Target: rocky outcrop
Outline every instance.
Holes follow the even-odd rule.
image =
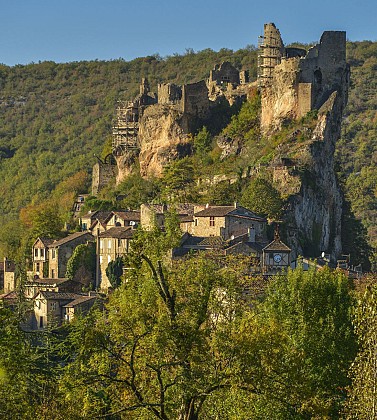
[[[141,118],[139,130],[139,140],[140,152],[139,156],[140,172],[143,177],[160,176],[164,167],[170,162],[175,159],[182,158],[191,153],[191,148],[190,137],[186,134],[188,131],[188,123],[187,118],[182,111],[175,109],[170,106],[160,104],[147,108]]]
[[[301,160],[305,163],[302,167],[300,175],[301,181],[301,187],[299,193],[291,196],[288,201],[288,206],[285,217],[287,232],[287,241],[295,256],[301,255],[317,257],[323,252],[331,254],[334,258],[340,255],[342,250],[341,237],[342,196],[334,169],[334,156],[335,144],[340,134],[342,112],[344,107],[344,96],[339,92],[334,92],[320,109],[318,115],[318,122],[313,132],[312,139],[301,152]]]
[[[346,33],[341,31],[325,31],[321,37],[320,42],[308,51],[293,48],[285,48],[281,40],[279,31],[274,24],[267,24],[260,49],[259,83],[261,87],[261,132],[267,136],[277,131],[286,123],[305,117],[311,111],[318,112],[317,124],[312,132],[310,141],[306,141],[296,154],[299,164],[295,176],[281,174],[282,181],[275,184],[285,194],[290,190],[300,189],[288,197],[288,206],[285,216],[287,240],[293,251],[294,256],[301,255],[317,258],[322,252],[330,253],[334,257],[339,256],[342,250],[341,235],[342,197],[334,169],[334,154],[336,142],[340,136],[342,114],[347,101],[349,78],[349,68],[346,62]]]

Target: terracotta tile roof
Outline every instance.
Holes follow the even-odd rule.
[[[283,243],[280,239],[276,239],[274,240],[264,248],[263,247],[263,251],[286,251],[290,252],[291,250],[288,246]]]
[[[101,238],[107,238],[126,239],[131,239],[136,231],[129,226],[124,226],[126,227],[113,227],[99,234],[100,239]]]
[[[91,234],[86,231],[82,232],[76,232],[67,236],[67,237],[61,239],[53,242],[50,246],[52,248],[63,245],[80,237],[83,236],[87,235],[88,236],[88,240],[94,240],[94,238]]]

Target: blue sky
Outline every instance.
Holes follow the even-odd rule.
[[[0,63],[11,65],[50,60],[57,62],[116,59],[121,57],[127,60],[142,56],[158,53],[162,56],[185,52],[185,48],[192,48],[196,51],[208,48],[218,50],[223,47],[236,50],[250,44],[257,45],[257,38],[262,32],[264,22],[274,22],[279,29],[286,44],[296,41],[306,42],[317,41],[324,30],[345,30],[349,40],[377,40],[377,0],[305,0],[281,1],[275,0],[255,1],[193,0],[189,1],[167,0],[0,0]]]

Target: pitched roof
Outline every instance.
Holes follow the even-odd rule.
[[[16,291],[13,291],[3,294],[0,295],[0,300],[8,299],[11,300],[17,299],[17,293]]]
[[[122,220],[129,221],[140,221],[140,211],[114,211],[107,217],[106,221],[110,220],[113,215],[115,215],[122,219]]]
[[[241,206],[209,206],[204,209],[194,214],[195,217],[223,217],[227,215],[230,215],[234,217],[244,218],[262,221],[266,221],[266,219],[247,209]]]
[[[90,239],[94,240],[94,238],[91,234],[86,231],[82,231],[84,232],[76,232],[67,236],[67,237],[61,239],[53,242],[50,246],[51,248],[60,246],[67,243],[72,241],[83,236],[87,235],[88,237],[88,239]]]
[[[38,292],[47,300],[73,300],[81,296],[81,295],[75,293],[61,292],[43,291]]]
[[[222,238],[223,237],[217,236],[204,237],[194,236],[189,234],[182,244],[182,246],[186,248],[195,247],[216,248],[220,248],[224,246],[225,242]]]
[[[126,239],[131,239],[136,231],[129,226],[124,226],[126,227],[113,227],[99,234],[100,239],[101,238],[107,238]]]
[[[290,252],[291,250],[288,246],[283,243],[280,239],[276,239],[274,240],[264,248],[263,247],[263,251],[286,251]]]
[[[98,298],[95,296],[80,296],[78,297],[72,301],[62,306],[66,308],[75,307],[83,303],[85,303],[91,300],[94,300]]]
[[[43,245],[44,245],[47,249],[49,245],[54,242],[54,239],[45,237],[38,237],[35,241],[33,245],[33,248],[37,242],[40,241],[41,241]]]

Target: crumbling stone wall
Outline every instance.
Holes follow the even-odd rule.
[[[324,32],[319,43],[309,50],[305,56],[302,49],[294,48],[285,49],[280,41],[280,34],[274,24],[266,24],[265,29],[264,42],[261,46],[259,76],[261,90],[262,104],[261,127],[264,133],[278,129],[284,120],[298,119],[313,109],[319,109],[326,101],[333,92],[342,89],[341,93],[346,104],[347,96],[347,88],[349,80],[349,69],[346,63],[346,34],[342,31],[328,31]]]
[[[166,83],[162,84],[158,84],[158,103],[161,104],[172,104],[170,105],[176,104],[181,101],[182,97],[182,87],[174,84],[169,83]]]
[[[216,65],[213,70],[210,71],[209,84],[215,83],[219,85],[230,83],[237,85],[240,84],[240,74],[238,70],[229,62],[224,62],[220,65]]]
[[[99,160],[93,167],[92,176],[92,195],[97,196],[100,191],[112,181],[113,181],[116,175],[117,171],[117,166],[111,163],[105,163]]]
[[[182,86],[182,94],[183,112],[186,114],[203,119],[207,118],[209,116],[210,108],[208,93],[207,83],[203,80],[196,83],[187,84]]]

